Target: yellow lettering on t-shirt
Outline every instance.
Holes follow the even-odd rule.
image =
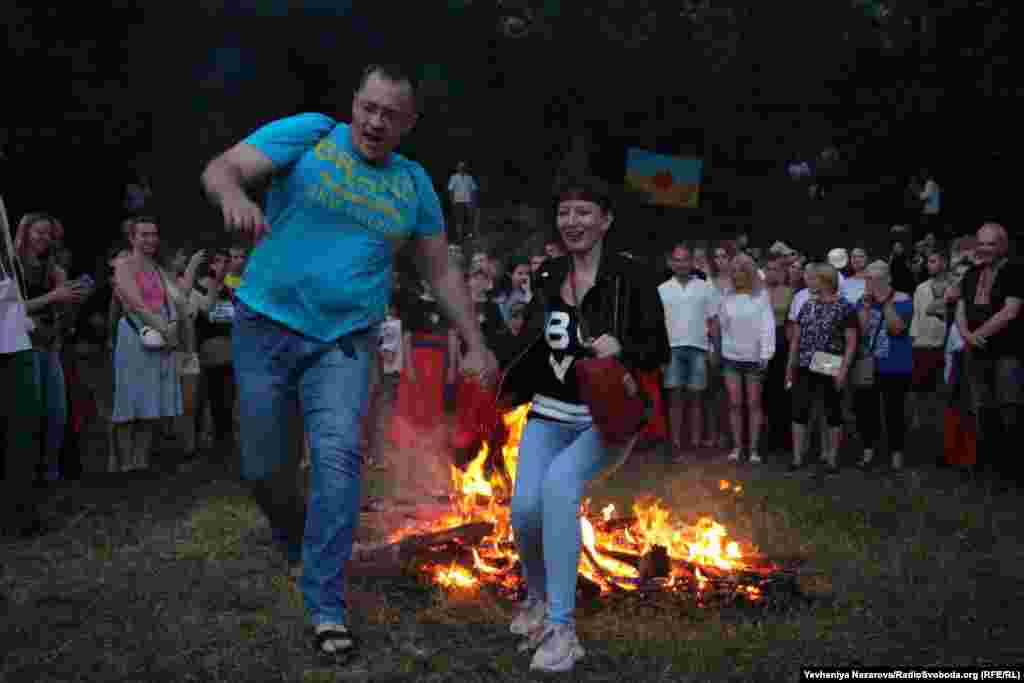
[[[340,152],[335,160],[335,164],[344,174],[345,183],[351,183],[354,173],[355,161],[347,152]]]
[[[322,161],[335,161],[337,148],[331,140],[323,139],[315,146],[314,151],[316,158]]]

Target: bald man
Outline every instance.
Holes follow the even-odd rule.
[[[1024,346],[1024,321],[1020,315],[1024,294],[1024,266],[1008,260],[1009,242],[1006,229],[1000,224],[987,223],[978,230],[974,264],[966,274],[962,284],[962,296],[956,310],[956,322],[966,345],[965,374],[979,426],[978,460],[981,467],[987,474],[1012,472],[1014,458],[1010,458],[1007,444],[1017,437],[1020,407],[1024,399],[1021,351]]]

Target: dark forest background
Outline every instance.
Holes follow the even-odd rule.
[[[466,159],[483,187],[484,206],[547,206],[553,179],[574,141],[584,141],[594,173],[621,184],[626,146],[638,146],[669,154],[695,154],[706,159],[701,208],[688,211],[645,206],[641,198],[625,196],[617,219],[624,248],[650,252],[680,235],[715,238],[749,230],[755,245],[780,239],[813,251],[856,241],[880,241],[888,227],[913,215],[905,190],[908,177],[928,165],[944,188],[944,212],[957,233],[972,231],[985,219],[997,218],[1017,233],[1016,168],[1009,149],[1017,131],[1021,83],[1009,66],[1012,18],[1020,3],[816,0],[782,2],[676,1],[465,0],[445,2],[242,2],[109,4],[44,8],[20,1],[2,9],[8,35],[0,140],[4,152],[0,183],[14,222],[25,210],[48,209],[64,218],[70,246],[83,254],[101,249],[116,236],[124,183],[141,167],[152,179],[166,241],[208,244],[221,239],[217,216],[200,199],[197,179],[205,162],[268,119],[315,109],[347,121],[352,89],[366,62],[403,61],[422,78],[423,117],[401,150],[430,171],[440,194],[457,160]],[[813,202],[784,173],[788,160],[812,157],[830,145],[840,153],[836,190],[824,201]],[[509,37],[508,26],[523,27],[522,37]]]

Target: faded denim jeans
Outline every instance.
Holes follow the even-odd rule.
[[[361,421],[366,409],[371,354],[377,337],[369,329],[349,335],[334,343],[323,343],[302,335],[263,316],[238,303],[233,331],[233,350],[240,409],[241,476],[274,529],[285,538],[292,558],[297,559],[300,547],[304,570],[299,584],[312,624],[346,623],[345,568],[350,557],[359,513],[362,466],[360,449]],[[308,509],[295,482],[301,452],[295,452],[290,426],[296,398],[300,406],[311,450],[311,482]]]
[[[530,598],[548,601],[547,623],[574,625],[578,565],[581,553],[580,501],[589,483],[621,462],[635,443],[624,447],[608,447],[603,444],[597,431],[591,424],[572,425],[530,415],[522,435],[511,509],[511,519]]]

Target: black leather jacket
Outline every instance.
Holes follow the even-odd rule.
[[[658,293],[656,279],[649,268],[631,258],[618,254],[602,254],[595,283],[582,300],[580,311],[590,335],[595,339],[606,333],[616,337],[623,349],[618,358],[631,372],[655,370],[669,361],[670,349],[661,299]],[[517,406],[532,400],[534,394],[531,378],[534,372],[543,371],[547,361],[548,350],[543,339],[547,302],[560,295],[560,289],[569,271],[569,256],[563,256],[544,263],[535,275],[534,297],[526,309],[526,326],[520,337],[524,340],[517,353],[503,364],[504,377],[498,392],[499,403],[504,407]],[[619,317],[616,327],[616,307]]]

